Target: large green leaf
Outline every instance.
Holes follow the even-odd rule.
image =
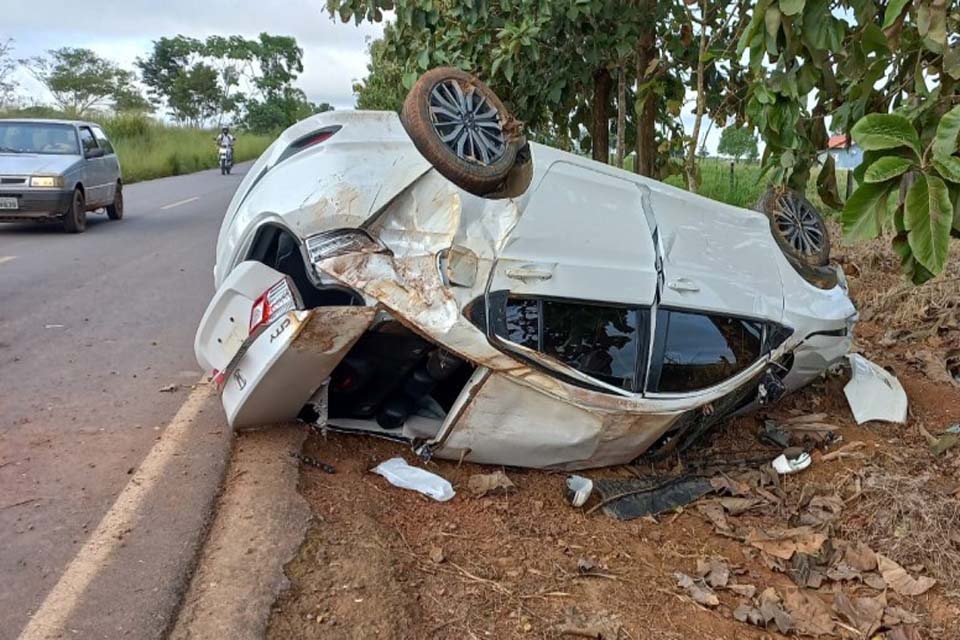
[[[937,172],[946,180],[951,182],[960,184],[960,159],[954,156],[942,157],[934,156],[932,163]]]
[[[907,230],[910,247],[917,261],[931,272],[937,274],[941,272],[946,262],[949,248],[949,235],[953,220],[953,209],[946,183],[938,177],[927,175],[917,179],[907,192],[904,221]]]
[[[937,127],[936,134],[933,144],[933,151],[935,155],[944,156],[950,156],[956,152],[958,136],[960,136],[960,104],[945,114],[941,119]]]
[[[857,122],[851,130],[852,137],[863,148],[869,150],[888,149],[906,146],[912,149],[919,158],[921,154],[919,137],[911,122],[905,117],[895,114],[868,114]]]
[[[882,28],[886,29],[893,25],[908,4],[910,0],[891,0],[887,6],[884,15],[884,19]]]
[[[803,11],[805,4],[805,0],[780,0],[779,4],[780,10],[784,15],[789,16],[796,15]]]
[[[865,182],[870,183],[880,183],[901,175],[907,171],[913,164],[910,160],[897,156],[886,156],[879,159],[869,166],[864,175]]]
[[[842,225],[845,240],[852,242],[872,239],[880,235],[887,207],[887,200],[892,188],[891,184],[874,184],[862,184],[847,200],[842,213]]]

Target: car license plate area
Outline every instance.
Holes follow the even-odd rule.
[[[19,210],[19,202],[18,198],[14,197],[0,197],[0,210]]]

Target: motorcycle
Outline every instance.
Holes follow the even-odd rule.
[[[232,146],[226,145],[221,145],[218,152],[219,162],[219,166],[221,171],[221,175],[229,175],[233,166],[233,150]]]

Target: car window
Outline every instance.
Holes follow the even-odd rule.
[[[79,150],[74,126],[57,123],[8,121],[0,121],[0,153],[11,154],[22,153],[58,155],[79,155]]]
[[[94,136],[89,127],[81,127],[79,130],[81,143],[85,153],[97,148],[98,146]]]
[[[499,336],[508,341],[540,352],[600,381],[628,390],[637,390],[638,357],[646,351],[641,347],[645,342],[648,310],[572,301],[507,298],[504,325],[495,329]]]
[[[647,391],[660,392],[689,392],[707,388],[731,378],[755,362],[762,354],[763,324],[757,321],[730,317],[669,310],[660,310],[657,316],[656,340]]]
[[[102,149],[103,147],[105,154],[111,154],[115,152],[112,145],[101,128],[96,126],[92,128],[96,141]]]

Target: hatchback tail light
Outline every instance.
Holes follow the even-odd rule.
[[[254,334],[257,330],[270,324],[279,317],[296,308],[296,301],[291,288],[286,278],[274,284],[255,300],[251,309],[249,328],[249,335]]]

